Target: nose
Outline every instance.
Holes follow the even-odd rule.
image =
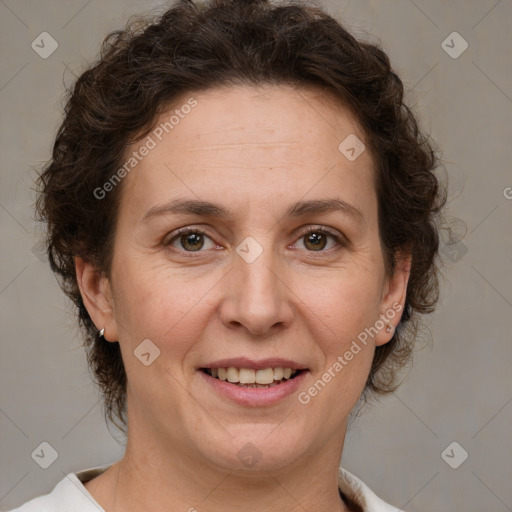
[[[290,325],[293,317],[293,312],[290,302],[290,296],[292,292],[285,281],[282,269],[274,259],[271,249],[265,249],[255,261],[249,262],[237,254],[234,255],[233,267],[226,277],[227,281],[227,291],[222,304],[220,313],[223,324],[229,328],[245,329],[248,333],[259,336],[270,335]]]

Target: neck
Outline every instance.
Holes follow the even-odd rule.
[[[124,457],[107,471],[103,482],[98,485],[86,485],[87,489],[107,512],[154,512],[165,510],[224,512],[243,510],[247,512],[259,512],[263,510],[271,512],[302,512],[306,510],[321,510],[341,512],[348,512],[353,509],[339,497],[338,476],[339,458],[329,453],[310,461],[296,460],[291,464],[278,470],[230,472],[186,456],[178,449],[164,454],[162,450],[155,451],[156,447],[140,448],[128,443]]]
[[[206,509],[210,512],[228,512],[242,509],[247,512],[259,512],[263,510],[271,512],[302,512],[306,510],[321,510],[341,512],[349,512],[355,509],[340,498],[338,486],[338,472],[344,435],[337,439],[335,448],[332,443],[324,443],[325,448],[315,450],[313,454],[305,454],[284,467],[277,469],[230,471],[191,454],[188,448],[176,444],[170,449],[164,449],[161,441],[150,437],[136,437],[145,441],[134,443],[129,431],[127,447],[124,457],[101,476],[87,484],[86,488],[107,512],[153,512],[167,510],[195,512]]]

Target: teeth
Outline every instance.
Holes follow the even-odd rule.
[[[282,367],[278,367],[274,369],[274,378],[277,380],[282,380],[284,376],[284,370]]]
[[[256,383],[256,371],[253,369],[240,369],[238,372],[239,378],[239,382],[242,384],[251,384]],[[261,383],[263,382],[259,382],[257,383]],[[273,378],[272,381],[273,383]]]
[[[228,382],[234,383],[238,383],[239,381],[239,373],[238,369],[233,367],[229,367],[228,369],[227,367],[227,378]]]
[[[276,367],[257,370],[244,368],[227,367],[229,368],[219,368],[207,369],[208,373],[217,378],[234,384],[247,385],[247,387],[268,387],[268,385],[275,385],[284,379],[288,380],[298,372],[290,368]]]
[[[255,382],[259,384],[271,384],[275,380],[275,373],[273,369],[272,368],[269,368],[265,369],[259,370],[255,372]]]

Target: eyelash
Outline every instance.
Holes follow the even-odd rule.
[[[339,249],[349,244],[344,238],[323,227],[310,227],[299,235],[298,239],[304,238],[304,237],[313,233],[320,233],[332,238],[338,246],[336,247],[326,250],[314,251],[307,251],[313,255],[316,253],[325,254]],[[188,227],[177,230],[169,241],[165,242],[163,246],[171,246],[172,243],[182,235],[191,234],[198,234],[203,235],[211,239],[211,238],[207,232],[199,228]],[[190,254],[206,252],[202,250],[196,251],[189,251],[182,249],[175,249],[180,252]]]

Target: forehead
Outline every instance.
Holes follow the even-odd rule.
[[[319,138],[324,139],[326,144],[335,144],[341,133],[356,133],[363,138],[358,122],[350,109],[342,100],[326,89],[319,86],[303,86],[299,88],[288,85],[274,85],[267,84],[259,86],[224,86],[182,96],[170,111],[185,109],[185,105],[193,98],[197,101],[197,105],[172,131],[175,141],[185,150],[192,148],[196,151],[198,145],[211,141],[217,143],[213,146],[204,146],[203,150],[219,149],[232,150],[231,144],[273,144],[278,146],[280,142],[311,141],[306,147],[317,144]],[[163,126],[170,117],[168,111],[157,120],[157,128]],[[257,135],[257,140],[247,140],[248,134]]]
[[[316,190],[323,194],[336,188],[344,189],[354,197],[364,192],[373,182],[373,164],[369,151],[365,150],[352,162],[340,150],[340,144],[349,137],[355,137],[362,142],[365,137],[352,111],[337,96],[317,86],[295,88],[287,85],[265,85],[261,86],[229,86],[185,94],[166,112],[159,117],[149,135],[130,147],[128,154],[145,145],[152,147],[125,180],[123,195],[151,207],[156,202],[168,200],[171,193],[182,196],[184,192],[202,198],[219,199],[219,193],[232,194],[238,190],[241,204],[246,204],[260,192],[270,202],[288,195],[300,196]]]

